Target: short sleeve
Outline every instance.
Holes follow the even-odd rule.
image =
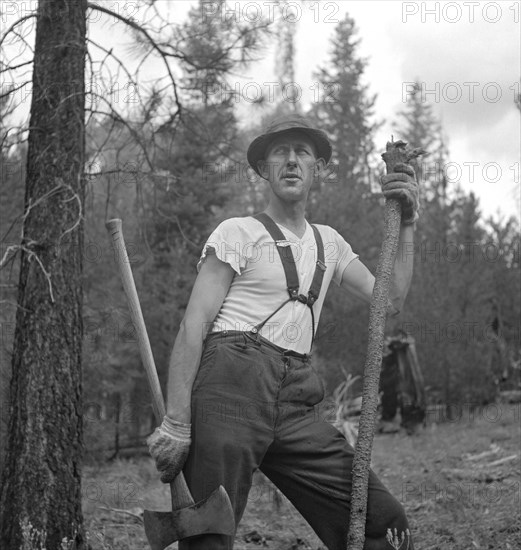
[[[217,226],[208,239],[203,248],[197,267],[198,273],[208,254],[215,254],[219,260],[229,264],[239,276],[246,265],[247,259],[243,252],[246,248],[246,236],[239,223],[237,218],[230,218]]]
[[[339,286],[341,285],[343,272],[351,262],[359,257],[358,254],[354,253],[351,247],[337,231],[333,229],[332,231],[338,252],[338,257],[332,280]]]

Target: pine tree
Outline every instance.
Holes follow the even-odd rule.
[[[312,188],[309,204],[309,216],[313,222],[330,224],[350,243],[353,249],[370,268],[374,270],[382,237],[382,215],[383,201],[372,193],[372,185],[377,176],[372,174],[372,159],[375,154],[373,138],[377,125],[373,119],[376,96],[370,94],[368,86],[363,81],[367,60],[359,57],[358,50],[359,43],[355,21],[348,14],[334,29],[329,59],[315,74],[317,94],[310,113],[316,120],[318,127],[326,131],[332,142],[334,153],[329,174],[318,188]],[[338,367],[347,365],[356,372],[361,372],[367,339],[368,307],[357,299],[352,299],[337,289],[332,288],[322,315],[321,325],[322,339],[317,342],[317,350],[328,362],[327,375],[333,385],[340,380],[343,374],[338,369],[336,379],[331,364]]]
[[[27,548],[23,530],[40,533],[42,547],[57,549],[65,537],[73,541],[77,549],[85,548],[81,504],[82,409],[81,390],[82,318],[82,268],[84,181],[83,177],[84,147],[86,28],[87,1],[41,0],[38,5],[34,54],[33,87],[28,145],[25,202],[16,324],[13,349],[8,444],[1,481],[0,500],[0,539],[2,548]]]
[[[414,276],[408,298],[403,325],[416,339],[419,358],[433,400],[442,400],[448,405],[447,414],[455,413],[454,403],[477,401],[482,402],[495,398],[494,377],[488,358],[494,350],[494,343],[486,336],[489,332],[487,326],[493,318],[499,294],[495,289],[494,280],[506,280],[511,276],[510,267],[502,260],[489,262],[486,255],[487,245],[492,239],[494,250],[502,230],[502,223],[492,230],[485,223],[480,213],[479,202],[473,193],[465,193],[460,187],[448,185],[449,154],[446,147],[441,127],[433,112],[432,106],[424,102],[417,84],[395,126],[399,138],[415,146],[422,146],[428,153],[416,167],[421,190],[421,210],[416,232]],[[506,301],[503,306],[507,316],[513,309],[511,301]]]
[[[163,94],[152,91],[147,100],[154,108],[133,127],[116,125],[116,132],[110,120],[92,132],[100,134],[96,141],[104,143],[103,135],[110,130],[114,136],[111,140],[115,153],[105,153],[107,164],[135,165],[140,146],[131,130],[145,143],[154,145],[149,148],[150,165],[127,178],[127,185],[110,185],[109,208],[123,218],[127,243],[133,243],[135,251],[133,269],[160,379],[166,383],[168,359],[197,272],[195,268],[204,242],[218,222],[231,194],[231,187],[243,168],[231,156],[237,148],[234,84],[229,84],[238,68],[245,67],[261,46],[265,30],[260,26],[246,24],[231,17],[223,21],[217,5],[213,13],[201,18],[203,2],[189,10],[186,22],[165,29],[164,44],[174,44],[179,54],[179,97],[183,109],[179,118],[167,110],[174,107]],[[130,412],[134,421],[122,427],[135,437],[148,422],[148,395],[143,370],[135,356],[135,342],[126,341],[113,342],[113,329],[125,325],[127,307],[118,281],[110,280],[110,284],[93,279],[90,295],[93,327],[106,326],[99,342],[89,340],[90,348],[96,348],[95,361],[87,357],[87,395],[95,400],[95,383],[102,367],[106,369],[105,384],[106,396],[99,401],[115,413],[108,431],[113,434],[118,403],[124,402],[131,393],[135,408]],[[94,203],[92,227],[102,226],[105,195]],[[98,437],[94,425],[90,423],[88,437]],[[110,301],[102,298],[114,287]],[[100,275],[100,265],[94,265],[92,271]],[[165,116],[154,116],[159,111]]]
[[[0,328],[2,336],[0,348],[0,471],[2,470],[7,434],[9,391],[9,381],[11,377],[11,364],[17,296],[17,282],[19,275],[19,257],[16,253],[21,231],[24,194],[26,147],[13,145],[9,139],[8,125],[10,121],[8,101],[7,97],[0,100],[0,141],[2,145],[0,152],[0,259],[1,264],[0,275]]]
[[[298,18],[294,11],[294,7],[287,0],[283,0],[279,2],[279,18],[275,31],[277,38],[276,67],[276,75],[278,79],[279,86],[276,91],[281,94],[283,100],[287,105],[288,110],[299,111],[299,105],[297,99],[297,89],[294,85],[295,81],[295,37],[298,26]]]
[[[427,152],[414,165],[420,188],[420,218],[417,224],[415,239],[415,259],[413,280],[407,301],[408,307],[403,321],[404,327],[416,338],[420,364],[427,374],[426,382],[447,403],[451,402],[453,385],[452,374],[455,367],[443,340],[450,315],[450,296],[447,291],[450,279],[449,266],[446,254],[450,237],[450,222],[451,210],[445,168],[447,161],[447,153],[440,125],[433,113],[433,107],[422,99],[420,84],[416,83],[408,99],[406,107],[398,114],[398,119],[394,124],[398,137],[415,147],[421,147]]]
[[[369,183],[367,168],[368,157],[374,151],[373,135],[377,125],[371,120],[374,115],[374,106],[377,96],[369,94],[369,87],[363,81],[364,72],[368,61],[359,57],[357,51],[359,44],[355,22],[347,13],[345,18],[336,26],[331,44],[332,50],[327,65],[319,69],[314,75],[317,89],[313,109],[313,113],[319,122],[321,127],[331,138],[335,153],[335,159],[338,165],[335,176],[339,183],[358,194],[365,192]]]

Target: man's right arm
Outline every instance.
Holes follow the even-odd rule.
[[[186,311],[178,332],[170,359],[167,392],[167,416],[176,421],[186,423],[191,423],[191,412],[190,408],[192,387],[198,370],[202,352],[203,342],[209,327],[217,315],[227,294],[235,272],[230,265],[218,259],[215,254],[208,254],[201,267],[193,288]]]

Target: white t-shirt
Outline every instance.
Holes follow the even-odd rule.
[[[261,222],[252,217],[239,217],[226,220],[217,227],[205,244],[197,267],[198,271],[209,250],[213,249],[220,260],[229,264],[236,273],[220,310],[211,327],[210,332],[229,330],[248,331],[271,315],[279,306],[289,298],[284,271],[275,242]],[[309,306],[298,301],[291,301],[270,318],[259,332],[262,336],[281,347],[303,353],[309,353],[312,339],[312,320]],[[326,269],[319,297],[313,308],[316,329],[327,290],[331,281],[341,284],[343,271],[358,255],[353,252],[350,245],[331,227],[324,225],[316,225],[323,239]],[[312,226],[306,222],[306,231],[301,239],[284,226],[278,225],[292,249],[300,285],[299,293],[307,296],[313,277],[317,260],[317,249]]]

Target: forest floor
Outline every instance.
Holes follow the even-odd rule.
[[[474,550],[478,549],[513,550],[521,547],[520,458],[521,433],[520,420],[521,405],[490,405],[478,411],[460,410],[452,422],[430,423],[410,437],[404,432],[376,435],[374,443],[372,467],[389,489],[403,504],[409,517],[416,550]],[[168,510],[168,488],[159,482],[151,458],[141,458],[85,467],[83,489],[84,514],[92,550],[142,550],[148,548],[141,518],[143,509]],[[289,502],[276,491],[263,475],[258,474],[250,496],[246,511],[237,533],[235,548],[239,550],[270,548],[276,550],[326,550],[320,541]]]

